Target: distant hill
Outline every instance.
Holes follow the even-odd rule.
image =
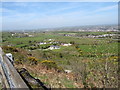
[[[22,30],[22,32],[26,31],[33,32],[48,31],[84,31],[82,30],[86,31],[90,31],[103,30],[103,31],[106,30],[118,30],[118,25],[88,25],[84,26],[74,26],[64,27],[50,28],[45,28],[37,29],[33,29],[19,30],[5,30],[8,31],[17,32],[21,32]]]

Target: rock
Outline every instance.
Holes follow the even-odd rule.
[[[73,71],[71,70],[65,70],[64,69],[65,73],[71,73]]]
[[[44,87],[44,83],[43,83],[38,79],[36,79],[30,75],[28,71],[24,68],[22,68],[18,70],[19,73],[28,86],[28,87],[33,88],[33,87],[38,88],[42,88],[46,90],[50,90],[45,86]]]

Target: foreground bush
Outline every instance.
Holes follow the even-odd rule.
[[[30,64],[31,65],[37,65],[37,61],[39,60],[34,57],[28,57],[28,61]]]
[[[58,71],[63,71],[63,68],[58,66],[55,61],[49,60],[44,60],[40,63],[42,63],[42,65],[48,69],[54,69]]]
[[[18,52],[18,49],[14,47],[3,46],[2,49],[3,49],[5,53],[16,52]]]

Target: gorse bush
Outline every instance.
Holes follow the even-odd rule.
[[[15,53],[14,55],[13,53],[14,59],[15,64],[22,64],[26,63],[27,57],[25,56],[21,53]]]
[[[53,69],[51,68],[57,69],[57,65],[54,61],[50,60],[44,60],[41,62],[43,66],[44,66],[48,69]]]
[[[48,69],[54,69],[58,71],[63,71],[63,68],[58,66],[55,61],[49,60],[44,60],[40,63],[42,63],[42,65]]]
[[[118,56],[112,56],[108,59],[112,60],[116,60],[114,61],[118,60]]]
[[[28,62],[29,60],[30,65],[36,65],[38,60],[39,59],[37,59],[34,57],[28,57]]]
[[[3,47],[4,52],[8,53],[11,52],[18,52],[18,49],[14,47],[3,46],[2,49]]]
[[[118,47],[118,38],[114,39],[110,38],[98,39],[100,38],[91,38],[86,36],[92,35],[96,36],[99,35],[116,33],[117,34],[119,32],[109,32],[111,33],[103,32],[82,32],[63,31],[55,32],[33,32],[35,33],[30,32],[28,33],[35,36],[33,37],[25,37],[23,33],[16,33],[16,36],[12,36],[13,32],[9,33],[3,33],[3,39],[2,46],[5,54],[6,53],[12,53],[14,58],[14,65],[17,67],[21,67],[24,65],[30,71],[35,74],[34,76],[39,78],[43,75],[44,78],[44,69],[46,73],[45,75],[47,78],[42,81],[46,83],[47,82],[49,83],[47,84],[51,86],[51,88],[56,88],[58,83],[60,88],[65,88],[72,87],[74,84],[76,87],[83,88],[117,88],[118,82],[118,75],[119,71],[118,68],[119,64]],[[46,50],[52,45],[56,45],[60,46],[60,49],[56,50]],[[62,69],[73,71],[70,73],[57,73],[53,71],[55,71],[60,72],[65,70]],[[66,44],[69,43],[73,45],[67,47],[61,46],[62,43]],[[41,45],[40,42],[46,42],[46,44]],[[69,80],[67,80],[62,77],[67,76]],[[74,83],[68,83],[68,82],[73,80]],[[50,38],[55,40],[49,41]],[[70,35],[70,37],[68,36],[66,35]],[[53,73],[49,73],[49,71],[51,72]],[[9,38],[12,37],[11,39]],[[12,47],[7,47],[10,46]],[[47,69],[48,71],[45,70]]]
[[[16,59],[14,63],[17,64],[22,64],[21,60],[17,59]]]

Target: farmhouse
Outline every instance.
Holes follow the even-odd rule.
[[[15,34],[12,34],[13,37]]]
[[[60,49],[60,47],[59,46],[51,45],[48,49],[52,50],[55,49]]]
[[[30,37],[35,37],[32,35],[27,35]]]
[[[48,39],[48,41],[54,41],[54,39]]]
[[[39,44],[41,45],[46,44],[48,43],[44,42],[40,42]]]
[[[73,45],[69,43],[67,44],[63,44],[63,43],[60,45],[65,46],[70,46]]]

